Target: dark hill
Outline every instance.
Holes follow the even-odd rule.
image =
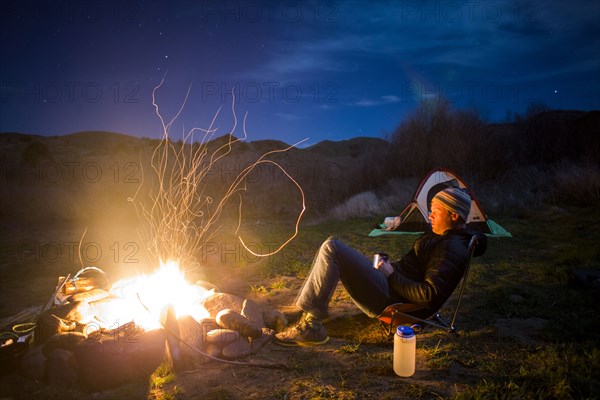
[[[332,141],[328,140],[322,141],[305,149],[306,151],[325,156],[339,157],[348,155],[352,158],[355,158],[364,153],[371,153],[380,151],[383,153],[388,144],[385,140],[377,138],[363,137],[359,137],[340,141]]]

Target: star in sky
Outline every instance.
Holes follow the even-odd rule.
[[[152,105],[152,91],[164,77],[165,82],[156,95],[164,112],[176,111],[191,84],[192,88],[178,128],[196,123],[206,128],[219,107],[223,107],[221,127],[232,126],[231,93],[235,89],[235,111],[248,114],[247,126],[250,139],[279,139],[291,144],[310,136],[311,141],[347,139],[358,135],[384,137],[426,99],[447,96],[455,108],[476,108],[492,122],[501,122],[508,114],[523,113],[531,103],[543,103],[552,108],[589,110],[600,109],[600,2],[441,2],[429,3],[397,1],[265,2],[247,0],[220,2],[123,2],[17,1],[4,1],[0,7],[3,60],[11,60],[0,64],[0,131],[16,131],[46,135],[64,134],[85,130],[105,130],[155,138],[161,130]],[[546,90],[561,81],[561,89]]]

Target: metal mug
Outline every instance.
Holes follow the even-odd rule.
[[[388,255],[385,253],[375,253],[373,261],[373,268],[377,268],[378,265],[381,260],[388,262]]]

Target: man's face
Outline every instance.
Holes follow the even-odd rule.
[[[431,223],[433,233],[441,235],[448,230],[453,228],[455,224],[453,217],[454,214],[442,206],[438,201],[434,199],[431,203],[431,212],[429,216],[429,219]]]

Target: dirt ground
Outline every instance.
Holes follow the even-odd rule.
[[[470,274],[467,293],[458,319],[458,334],[429,329],[417,334],[417,370],[412,378],[398,378],[392,370],[392,339],[385,334],[377,320],[361,315],[340,286],[331,303],[331,318],[324,323],[332,340],[320,347],[284,348],[269,344],[239,365],[215,362],[184,370],[157,370],[152,376],[103,392],[90,393],[75,387],[54,386],[28,379],[16,373],[0,376],[0,400],[13,399],[371,399],[574,398],[597,398],[600,388],[597,377],[600,361],[597,293],[568,287],[566,272],[572,268],[598,268],[600,260],[600,207],[562,207],[541,205],[537,192],[548,188],[528,182],[544,176],[536,167],[524,175],[523,199],[508,203],[525,209],[512,211],[502,223],[515,237],[494,242]],[[2,164],[11,167],[0,175],[0,320],[28,308],[46,305],[60,277],[86,266],[98,266],[108,273],[112,281],[152,271],[135,227],[140,223],[127,199],[139,188],[144,154],[147,162],[155,145],[145,140],[119,143],[116,138],[85,134],[45,139],[53,160],[41,159],[36,167],[21,168],[22,155],[34,138],[6,134],[0,141]],[[237,240],[212,241],[221,254],[208,252],[202,268],[187,276],[189,281],[203,280],[216,284],[220,291],[255,300],[264,306],[281,309],[293,323],[297,313],[291,305],[302,283],[302,274],[320,243],[328,234],[338,235],[367,254],[391,247],[398,257],[409,248],[399,237],[366,238],[374,222],[365,219],[307,223],[290,247],[292,256],[278,268],[267,269],[261,262],[244,262]],[[310,156],[300,151],[287,160],[313,179],[304,189],[332,207],[337,194],[344,191],[350,180],[335,178],[356,176],[365,163],[355,158],[353,148],[328,145]],[[284,213],[296,191],[275,190],[278,179],[266,179],[269,186],[261,189],[253,204],[264,212],[294,219],[295,213]],[[246,224],[248,242],[259,243],[266,235],[264,250],[288,236],[289,230],[273,229],[279,217],[261,221],[257,216]],[[579,193],[587,199],[597,184],[588,186],[585,179],[573,176],[573,200]],[[321,174],[319,166],[336,165],[344,174]],[[86,176],[97,168],[105,174]],[[77,253],[82,242],[84,257]],[[239,158],[239,165],[245,165],[246,158]],[[254,152],[268,151],[260,146]]]
[[[400,378],[394,374],[392,366],[393,340],[386,334],[377,320],[366,317],[353,304],[340,284],[331,302],[331,318],[325,323],[331,339],[326,345],[313,347],[287,348],[268,343],[256,354],[236,365],[214,362],[191,369],[172,373],[161,383],[157,384],[157,377],[102,392],[90,393],[71,388],[56,388],[15,375],[4,376],[0,381],[0,398],[116,399],[120,398],[183,399],[358,399],[367,398],[386,399],[448,398],[485,377],[477,370],[459,362],[451,362],[443,368],[430,364],[431,352],[449,342],[460,341],[464,333],[452,334],[440,331],[426,330],[417,336],[417,365],[415,375],[409,378]],[[298,310],[292,305],[303,279],[292,277],[260,278],[255,266],[243,269],[223,266],[212,278],[220,291],[255,300],[264,307],[271,307],[283,311],[290,323],[294,323]],[[498,321],[500,332],[528,345],[541,343],[524,334],[522,328],[526,325],[530,334],[543,325],[543,321],[511,321]],[[272,287],[276,279],[278,283],[276,292],[255,289]],[[470,330],[467,316],[459,321]],[[470,335],[485,335],[485,331],[479,331],[475,328]],[[43,284],[43,280],[36,280],[37,285]]]

